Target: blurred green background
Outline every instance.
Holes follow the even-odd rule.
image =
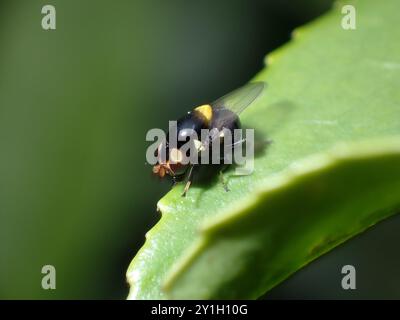
[[[160,218],[155,210],[158,199],[170,189],[170,182],[160,182],[151,176],[151,167],[145,163],[146,133],[150,128],[166,128],[169,120],[175,119],[194,106],[211,100],[245,83],[263,67],[263,58],[270,51],[288,41],[292,30],[328,10],[332,1],[305,0],[289,1],[248,0],[196,1],[94,1],[62,0],[42,1],[10,0],[0,2],[0,298],[75,299],[124,299],[128,291],[125,274],[128,264],[143,243],[145,232]],[[265,298],[399,298],[400,255],[395,254],[399,240],[400,217],[394,217],[321,258],[270,292]],[[348,292],[341,289],[341,266],[352,263],[358,269],[357,290]],[[46,4],[54,5],[57,11],[57,30],[45,32],[41,27],[41,8]],[[41,267],[47,264],[55,265],[57,272],[57,290],[41,289]]]

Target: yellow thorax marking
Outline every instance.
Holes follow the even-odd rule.
[[[194,109],[196,111],[200,113],[205,119],[207,123],[208,126],[211,121],[213,112],[212,113],[212,108],[210,105],[206,104],[207,105],[202,105]]]

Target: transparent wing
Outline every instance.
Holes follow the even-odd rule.
[[[228,109],[237,114],[239,114],[254,101],[255,101],[257,97],[261,94],[266,86],[266,83],[262,82],[253,82],[255,83],[250,83],[242,87],[235,90],[220,98],[210,105],[214,108],[224,108]]]

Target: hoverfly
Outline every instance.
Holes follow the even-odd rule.
[[[175,148],[170,148],[168,138],[160,143],[156,151],[157,163],[153,168],[153,173],[162,178],[168,175],[172,177],[175,182],[182,179],[187,176],[184,190],[182,196],[185,196],[192,182],[193,172],[193,168],[202,164],[181,164],[182,155],[181,148],[185,141],[185,137],[189,137],[194,131],[200,138],[202,129],[212,130],[215,132],[221,132],[224,130],[232,130],[241,128],[239,117],[240,113],[255,101],[263,91],[265,87],[265,83],[261,82],[253,82],[235,90],[212,103],[199,106],[195,108],[177,121],[177,132],[179,137],[184,139],[178,139],[178,143]],[[196,140],[196,148],[198,151],[207,149],[216,141],[215,137],[211,136],[205,141]],[[244,142],[244,140],[232,141],[232,148]],[[221,143],[221,139],[218,139],[218,143]],[[161,154],[166,155],[161,158]]]

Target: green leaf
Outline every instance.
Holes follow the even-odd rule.
[[[127,275],[131,288],[129,299],[179,298],[194,299],[257,298],[309,262],[346,240],[393,213],[400,205],[400,68],[400,30],[397,26],[398,1],[394,0],[382,2],[367,0],[354,3],[357,15],[357,30],[344,30],[341,26],[341,3],[337,3],[330,13],[308,25],[295,31],[293,41],[267,57],[267,67],[254,79],[268,82],[269,86],[266,94],[242,114],[242,123],[249,128],[255,128],[257,136],[273,141],[264,151],[256,156],[254,173],[249,176],[233,177],[228,180],[230,191],[226,193],[216,179],[211,186],[192,186],[186,199],[181,197],[182,186],[177,186],[157,203],[162,216],[157,225],[148,232],[146,242],[129,267]]]

